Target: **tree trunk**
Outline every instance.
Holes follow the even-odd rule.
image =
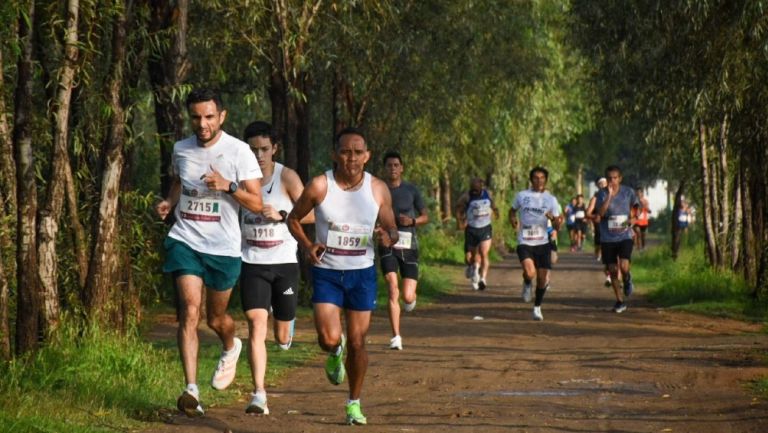
[[[64,62],[59,72],[53,118],[54,128],[53,159],[46,201],[40,215],[38,230],[39,241],[38,246],[38,259],[41,266],[38,270],[43,298],[43,323],[45,332],[50,332],[56,328],[60,319],[60,307],[58,285],[58,254],[56,248],[56,243],[64,199],[66,180],[72,178],[68,151],[69,131],[69,117],[71,101],[72,87],[76,71],[76,64],[79,52],[77,30],[79,11],[79,0],[67,0],[67,23],[64,39]]]
[[[17,168],[17,238],[16,259],[17,285],[16,344],[16,354],[22,354],[36,349],[38,337],[38,321],[40,310],[40,301],[37,271],[38,266],[36,252],[37,240],[36,235],[37,195],[35,168],[32,145],[31,122],[34,79],[33,68],[35,0],[29,0],[21,7],[18,21],[20,52],[17,71],[17,84],[15,92],[15,105],[13,141]]]
[[[6,92],[5,87],[4,74],[0,74],[0,196],[2,200],[0,214],[5,215],[15,214],[17,203],[16,178],[16,168],[13,153],[13,149],[12,136],[6,113],[7,108],[5,98]],[[2,46],[0,46],[0,71],[4,70],[4,66]]]
[[[703,202],[703,213],[707,251],[707,255],[710,265],[714,266],[718,266],[717,259],[717,247],[713,224],[713,206],[711,194],[711,176],[709,168],[708,145],[708,133],[707,128],[702,121],[699,125],[699,137],[701,164],[701,182]]]
[[[743,173],[742,176],[742,228],[742,250],[743,276],[748,285],[754,285],[757,279],[756,272],[757,262],[755,252],[755,236],[752,225],[753,210],[750,185],[748,181],[748,175]]]
[[[729,119],[727,113],[721,122],[718,152],[719,156],[718,160],[719,184],[720,193],[717,202],[719,206],[719,224],[718,237],[719,255],[718,259],[721,267],[726,267],[729,263],[734,251],[728,251],[730,246],[729,241],[731,233],[730,215],[732,211],[730,207],[729,175],[728,152],[728,141]]]
[[[107,92],[110,110],[112,114],[108,136],[105,145],[106,153],[104,158],[101,183],[101,197],[98,215],[94,223],[93,247],[90,258],[90,272],[87,280],[84,303],[89,314],[89,319],[96,323],[110,323],[108,319],[123,311],[122,306],[110,302],[113,289],[120,291],[118,279],[118,252],[119,246],[118,219],[119,197],[124,157],[126,117],[121,95],[126,57],[126,27],[125,10],[116,14],[113,26],[112,61],[110,76]],[[112,321],[116,324],[123,321]]]
[[[297,115],[296,135],[297,147],[297,163],[296,170],[305,185],[310,179],[310,164],[311,160],[310,137],[310,106],[307,97],[304,101],[295,100],[295,107]],[[302,91],[308,96],[308,80],[305,74],[302,80]]]
[[[731,231],[731,243],[730,252],[731,256],[729,262],[732,269],[737,269],[740,264],[740,256],[743,225],[742,216],[742,199],[741,184],[743,181],[743,174],[740,169],[736,174],[734,179],[733,210],[734,208],[733,223],[733,227]]]
[[[453,218],[452,210],[451,193],[451,187],[449,174],[445,171],[440,179],[441,206],[442,206],[441,212],[443,222],[448,221]]]
[[[153,53],[148,60],[148,70],[155,103],[155,118],[161,153],[161,195],[166,198],[171,184],[171,158],[173,144],[184,136],[185,112],[182,101],[174,100],[174,94],[185,81],[189,73],[190,63],[188,58],[187,41],[189,0],[151,0],[152,16],[150,23],[150,33],[155,34],[164,33],[173,27],[172,39],[169,50]]]
[[[675,194],[671,223],[671,251],[673,260],[677,259],[681,243],[682,236],[681,235],[681,230],[679,226],[679,219],[682,208],[682,204],[685,185],[685,181],[681,180],[679,185]]]

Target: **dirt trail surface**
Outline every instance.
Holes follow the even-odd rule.
[[[349,427],[343,424],[347,384],[331,386],[323,374],[324,357],[291,372],[279,385],[268,390],[271,415],[263,417],[245,415],[246,400],[231,407],[210,409],[203,419],[191,419],[178,415],[167,424],[154,424],[148,431],[167,433],[178,432],[348,432],[355,429],[378,432],[693,432],[699,433],[768,432],[768,403],[753,398],[747,386],[750,380],[768,373],[764,357],[768,344],[768,336],[759,332],[759,326],[730,320],[702,317],[655,308],[638,296],[630,299],[628,311],[618,315],[610,311],[613,302],[610,290],[603,287],[600,267],[587,253],[563,254],[552,275],[552,286],[543,306],[544,322],[534,322],[531,317],[532,305],[522,303],[520,268],[514,255],[492,267],[487,291],[472,291],[458,268],[446,270],[456,275],[462,290],[429,307],[419,305],[413,313],[404,315],[402,326],[404,351],[388,351],[389,330],[385,307],[376,312],[368,344],[370,363],[361,403],[369,425]],[[309,319],[298,324],[297,339],[304,344],[314,344],[315,335]]]

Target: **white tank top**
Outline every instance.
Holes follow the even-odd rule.
[[[297,242],[290,233],[285,222],[272,222],[261,213],[255,214],[242,207],[241,227],[242,237],[242,261],[253,264],[272,264],[297,263]],[[261,187],[262,197],[264,204],[271,204],[274,208],[288,212],[292,210],[293,204],[289,196],[282,186],[281,177],[283,168],[283,164],[275,163],[271,182]]]
[[[374,265],[373,233],[379,210],[379,206],[374,197],[372,186],[372,177],[369,173],[365,172],[362,186],[356,191],[344,191],[336,184],[332,169],[325,173],[328,186],[325,198],[315,209],[316,242],[326,245],[326,253],[318,267],[337,270],[345,270],[364,269]]]

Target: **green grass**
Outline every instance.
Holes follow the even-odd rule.
[[[175,402],[184,384],[174,336],[169,336],[169,340],[150,344],[135,336],[122,336],[95,331],[79,335],[65,327],[59,340],[53,342],[28,359],[19,359],[0,366],[0,393],[6,397],[0,400],[0,432],[50,432],[65,433],[125,431],[146,427],[145,421],[162,421],[175,412]],[[199,379],[202,400],[206,407],[229,404],[252,390],[247,356],[241,356],[235,384],[225,391],[215,391],[207,385],[221,350],[219,344],[202,343],[200,348]],[[319,353],[314,345],[296,343],[289,352],[280,351],[272,344],[268,344],[270,362],[266,382],[272,383],[284,374],[286,369],[302,364]]]
[[[760,305],[750,297],[747,285],[740,276],[728,270],[717,270],[707,266],[701,246],[696,246],[682,249],[677,260],[673,261],[669,250],[665,245],[647,250],[633,256],[632,272],[634,281],[646,291],[650,300],[658,305],[699,313],[752,321],[765,321],[767,318],[765,305]]]

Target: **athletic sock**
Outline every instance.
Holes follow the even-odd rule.
[[[541,306],[541,305],[545,293],[547,289],[546,287],[544,288],[536,288],[535,293],[535,301],[534,306]]]
[[[342,346],[343,345],[339,344],[336,349],[332,351],[332,352],[334,356],[338,356],[341,354],[342,350]]]
[[[354,399],[356,400],[348,399],[346,404],[348,405],[356,403],[358,404],[360,403],[360,399]]]

